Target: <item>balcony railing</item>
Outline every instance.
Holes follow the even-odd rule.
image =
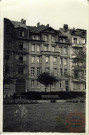
[[[24,48],[20,48],[22,49],[18,48],[18,50],[16,47],[15,51],[16,53],[23,54],[27,54],[29,52]]]
[[[17,61],[17,65],[22,66],[26,66],[27,62],[26,64],[26,61]]]

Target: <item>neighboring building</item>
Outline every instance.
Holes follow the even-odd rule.
[[[68,28],[68,25],[64,25],[64,27],[59,30],[68,37],[71,43],[71,47],[70,47],[70,75],[71,75],[70,77],[71,77],[71,91],[85,91],[86,88],[86,56],[85,55],[83,55],[85,58],[82,60],[82,57],[80,56],[81,57],[81,61],[78,62],[76,62],[78,57],[79,57],[79,55],[81,55],[81,53],[80,52],[83,52],[85,54],[86,52],[85,50],[86,50],[86,30],[83,30],[83,29],[75,29],[75,28],[71,29]],[[83,61],[85,59],[85,61]]]
[[[41,26],[39,22],[36,26],[26,26],[26,20],[22,19],[21,22],[11,21],[8,19],[4,19],[4,97],[14,95],[12,94],[16,93],[20,94],[21,92],[34,91],[45,91],[45,90],[44,86],[37,81],[37,77],[40,73],[47,72],[48,72],[59,78],[59,82],[56,84],[52,86],[52,91],[72,91],[74,86],[71,85],[72,80],[71,79],[71,63],[70,59],[71,55],[71,48],[73,48],[71,44],[72,35],[68,31],[69,35],[64,32],[63,29],[57,30],[54,29],[47,24],[46,26],[42,25]],[[50,91],[49,86],[46,91]],[[69,37],[70,35],[71,39]]]

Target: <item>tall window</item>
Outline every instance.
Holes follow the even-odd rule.
[[[37,45],[37,50],[39,53],[40,49],[40,45]]]
[[[69,89],[69,82],[67,81],[65,81],[65,88],[67,92]]]
[[[54,57],[53,59],[53,63],[57,63],[57,57]]]
[[[31,75],[34,76],[35,74],[35,68],[33,67],[31,67]]]
[[[19,56],[19,62],[23,62],[23,56]]]
[[[59,87],[62,88],[62,81],[59,82]]]
[[[35,84],[35,81],[33,80],[31,80],[31,88],[34,88]]]
[[[68,52],[68,51],[67,47],[64,47],[64,54],[67,54]]]
[[[57,68],[54,68],[54,76],[57,76]]]
[[[52,46],[52,50],[54,53],[55,49],[55,46]]]
[[[23,47],[23,43],[19,43],[19,49],[21,49],[22,51]]]
[[[40,88],[40,84],[38,80],[37,81],[37,88]]]
[[[55,88],[56,86],[56,84],[54,82],[52,85],[52,88]]]
[[[19,74],[23,74],[24,72],[23,67],[19,67],[21,68],[18,68],[18,72]]]
[[[35,46],[36,45],[32,44],[31,49],[33,51],[35,51]]]
[[[46,57],[46,63],[49,63],[49,57]]]
[[[9,70],[9,66],[6,66],[5,69],[5,73],[9,73],[10,71]]]
[[[67,69],[64,69],[64,76],[68,75],[67,74]]]
[[[62,47],[59,47],[59,52],[62,53]]]
[[[77,44],[77,38],[73,38],[74,45],[75,44]]]
[[[52,42],[55,42],[55,36],[53,34],[51,41],[52,39]]]
[[[40,56],[37,56],[37,63],[40,63]]]
[[[41,71],[41,69],[39,68],[37,68],[37,75],[40,75]]]
[[[62,77],[63,73],[63,70],[61,68],[60,70],[60,74]]]
[[[25,32],[21,30],[20,29],[19,35],[20,33],[20,37],[24,37],[25,36]]]
[[[48,35],[44,35],[44,40],[47,41],[48,41]]]
[[[64,62],[64,66],[67,66],[67,59],[65,57]]]
[[[35,63],[35,56],[32,56],[31,62],[34,63]]]
[[[62,65],[62,58],[60,58],[60,65]]]
[[[48,51],[48,45],[45,45],[44,47],[44,51]]]

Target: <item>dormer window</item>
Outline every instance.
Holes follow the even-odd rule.
[[[24,37],[25,36],[25,32],[21,30],[20,31],[20,37]]]
[[[59,38],[59,42],[61,43],[65,43],[65,39],[63,38]]]

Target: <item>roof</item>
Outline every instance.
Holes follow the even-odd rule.
[[[20,22],[15,21],[11,21],[15,28],[17,28],[21,27],[27,29],[28,29],[26,25]]]

